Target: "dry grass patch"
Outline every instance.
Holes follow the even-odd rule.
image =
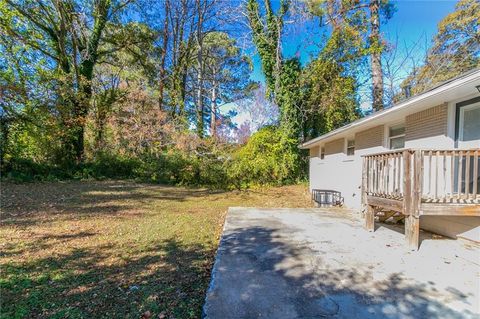
[[[200,318],[205,291],[208,285],[210,272],[227,208],[231,206],[284,207],[309,207],[310,203],[306,187],[301,185],[247,191],[217,192],[201,189],[191,189],[134,183],[125,181],[16,184],[3,183],[1,195],[2,222],[0,227],[1,249],[0,259],[2,270],[0,278],[1,296],[0,318],[138,318],[147,311],[156,317],[175,318]]]

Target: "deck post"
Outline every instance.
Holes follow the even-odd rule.
[[[412,182],[413,183],[411,191],[412,191],[412,199],[411,203],[412,205],[412,209],[411,213],[416,216],[420,216],[421,205],[423,190],[423,177],[424,173],[423,164],[423,156],[421,150],[414,151],[414,163],[413,172],[414,174]],[[437,176],[434,181],[437,183]]]
[[[410,150],[405,150],[403,153],[404,168],[403,185],[404,183],[403,190],[403,209],[402,213],[407,216],[411,214],[412,202],[412,188],[411,163]]]
[[[365,227],[369,232],[373,232],[375,227],[375,210],[373,206],[369,205],[367,205],[366,208],[367,208],[365,216]]]
[[[413,167],[409,167],[410,172],[407,177],[408,189],[409,193],[405,193],[405,198],[410,197],[406,200],[405,211],[406,209],[405,215],[407,215],[405,219],[405,237],[407,245],[411,250],[418,250],[419,246],[419,230],[420,218],[419,218],[421,202],[422,190],[423,164],[422,150],[418,150],[413,152]],[[410,158],[408,160],[410,163]]]
[[[419,244],[419,217],[412,215],[410,215],[405,217],[405,235],[407,246],[412,250],[418,250]]]

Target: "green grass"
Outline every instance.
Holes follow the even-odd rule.
[[[170,187],[121,181],[85,182],[63,182],[19,184],[3,183],[1,197],[0,255],[1,269],[0,281],[1,297],[0,318],[139,318],[148,311],[155,318],[199,318],[227,207],[232,206],[302,207],[310,206],[305,186],[300,185],[260,190],[225,192]]]

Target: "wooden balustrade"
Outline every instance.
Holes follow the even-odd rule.
[[[443,215],[480,216],[480,149],[460,150],[420,150],[406,149],[397,151],[367,155],[363,157],[362,185],[362,204],[366,217],[366,228],[373,232],[375,215],[379,211],[392,211],[401,213],[405,216],[405,233],[407,241],[410,247],[417,249],[419,237],[419,216],[424,215]]]
[[[479,156],[480,152],[477,148],[472,150],[421,150],[422,154],[424,171],[424,187],[423,200],[430,202],[442,202],[477,201],[480,189],[479,185],[480,181],[479,170]]]
[[[417,189],[421,200],[425,202],[439,203],[456,202],[478,202],[480,195],[480,149],[464,150],[409,150],[395,151],[364,156],[363,162],[364,180],[362,185],[365,195],[394,199],[404,199],[408,187],[410,196],[412,190]]]
[[[385,153],[367,156],[364,157],[364,172],[366,172],[365,188],[364,190],[369,195],[380,196],[390,198],[400,198],[404,196],[403,180],[405,171],[404,170],[404,151],[397,152]]]

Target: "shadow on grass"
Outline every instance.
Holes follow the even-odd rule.
[[[70,253],[18,264],[12,263],[2,266],[1,295],[1,318],[138,318],[147,310],[156,315],[164,311],[168,319],[170,315],[176,318],[198,318],[209,278],[214,251],[199,245],[184,245],[174,239],[169,239],[158,244],[139,250],[129,258],[123,259],[114,255],[119,253],[118,247],[103,246],[93,249],[76,249]]]
[[[288,240],[291,235],[277,225],[240,228],[226,232],[221,241],[212,275],[213,279],[207,294],[207,300],[204,307],[204,315],[206,319],[237,318],[417,318],[478,318],[477,315],[467,310],[461,312],[444,305],[434,282],[426,284],[404,277],[402,273],[393,273],[382,279],[374,276],[375,268],[364,265],[328,260],[328,251],[324,254],[313,251],[305,244]],[[441,293],[457,303],[467,302],[465,294],[458,294],[458,290],[452,287]]]
[[[0,251],[0,257],[5,257],[23,254],[32,251],[36,251],[48,249],[52,248],[59,244],[66,245],[71,241],[79,239],[89,238],[97,234],[94,232],[81,231],[76,233],[66,234],[62,234],[58,235],[52,234],[37,236],[30,238],[32,240],[24,242],[21,246],[14,242],[5,242],[2,247],[2,251]]]
[[[110,215],[120,217],[129,210],[128,217],[141,214],[139,205],[146,205],[153,201],[171,201],[180,202],[222,192],[205,189],[192,189],[121,181],[83,182],[78,181],[63,183],[31,183],[26,188],[24,184],[2,183],[1,202],[1,217],[2,225],[25,227],[32,226],[43,221],[54,218],[59,221],[58,215],[62,215],[64,220]]]

